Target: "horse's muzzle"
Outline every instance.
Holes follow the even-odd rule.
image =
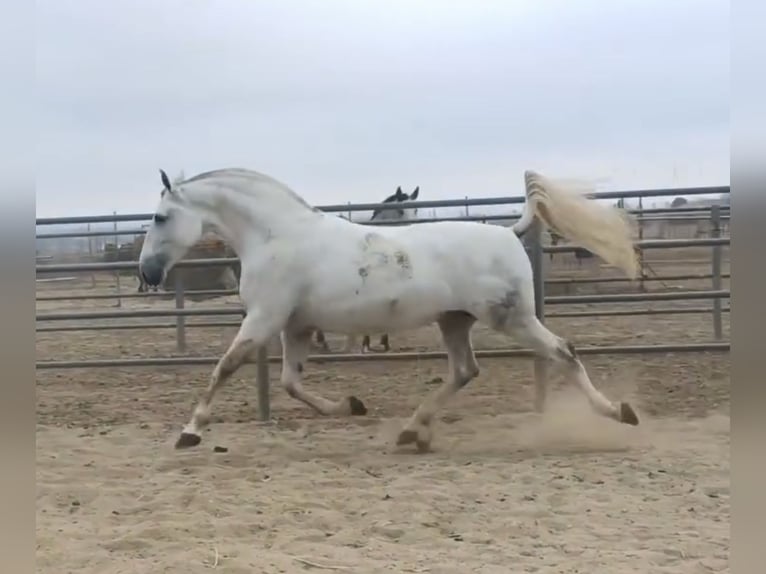
[[[145,283],[150,286],[153,287],[159,286],[163,281],[165,272],[165,259],[161,257],[151,257],[140,263],[139,267],[139,271]]]

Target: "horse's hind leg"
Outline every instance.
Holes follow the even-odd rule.
[[[371,340],[369,335],[364,335],[362,343],[362,353],[367,353],[371,352]],[[388,352],[390,350],[389,339],[388,334],[383,334],[380,339],[380,343],[384,350],[384,352]]]
[[[312,332],[308,330],[300,330],[292,329],[288,326],[282,332],[283,361],[281,379],[283,385],[287,393],[293,398],[297,399],[313,408],[322,415],[363,415],[368,411],[362,401],[352,395],[334,402],[305,390],[301,382],[302,374],[309,351]]]
[[[324,334],[322,330],[318,329],[316,331],[316,342],[319,347],[323,352],[328,353],[330,351]]]
[[[568,379],[573,380],[585,395],[594,411],[601,415],[626,424],[637,425],[639,421],[637,416],[631,406],[625,402],[615,404],[608,400],[592,383],[572,344],[549,331],[535,316],[531,314],[522,318],[511,319],[503,326],[502,330],[516,337],[521,342],[530,346],[540,358],[549,359],[561,364],[564,368]]]
[[[421,452],[429,449],[432,436],[431,423],[436,412],[450,398],[479,374],[479,368],[475,358],[470,339],[470,330],[476,320],[472,315],[459,311],[446,312],[437,320],[448,355],[449,371],[449,379],[427,397],[419,406],[398,437],[397,446],[415,443]]]

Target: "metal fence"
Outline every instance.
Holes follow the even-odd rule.
[[[729,216],[728,206],[714,205],[710,207],[679,207],[635,211],[640,217],[687,214],[701,220],[708,217],[711,223],[711,238],[642,240],[637,242],[640,251],[688,247],[711,247],[711,274],[697,275],[679,275],[676,280],[693,279],[711,279],[711,290],[662,293],[636,293],[560,296],[544,296],[545,270],[544,254],[574,252],[577,248],[570,245],[544,246],[539,223],[524,238],[533,267],[538,318],[543,322],[546,318],[677,313],[712,313],[714,341],[709,343],[660,345],[631,345],[585,348],[579,351],[586,354],[700,351],[728,351],[729,343],[722,340],[722,315],[729,311],[721,302],[730,297],[730,291],[722,289],[722,280],[729,275],[722,273],[722,248],[729,245],[729,237],[722,237],[722,224]],[[53,323],[78,320],[166,317],[176,317],[175,322],[134,325],[106,325],[37,327],[42,332],[97,329],[175,328],[178,351],[186,351],[186,327],[237,326],[239,321],[217,321],[187,325],[185,317],[242,316],[242,308],[209,308],[185,309],[183,285],[179,280],[174,294],[135,293],[118,295],[124,297],[174,296],[176,309],[152,310],[120,310],[91,312],[37,313],[36,321]],[[119,359],[60,361],[52,360],[36,362],[37,369],[52,369],[108,367],[215,365],[219,357],[156,357],[141,359]],[[626,309],[606,312],[576,311],[545,314],[545,306],[583,303],[611,303],[690,300],[712,300],[712,308],[646,309]],[[691,196],[730,193],[728,186],[628,191],[591,194],[594,199],[617,199],[659,197],[673,195]],[[135,270],[138,262],[113,262],[58,264],[38,264],[37,274]],[[349,354],[312,355],[311,360],[325,362],[442,358],[447,356],[442,352],[425,353]],[[110,215],[36,219],[36,225],[110,223],[150,220],[153,214]],[[523,196],[413,202],[413,207],[462,207],[517,204],[525,202]],[[258,387],[260,416],[266,420],[269,415],[268,392],[268,362],[280,362],[281,357],[269,357],[263,347],[258,353]],[[377,204],[335,205],[320,207],[322,211],[348,213],[378,209],[395,209],[395,204]],[[115,229],[105,232],[41,233],[36,237],[49,239],[79,236],[139,234],[145,230],[119,231]],[[222,266],[237,262],[236,258],[216,258],[179,261],[177,267]],[[529,350],[521,349],[477,351],[477,356],[506,357],[531,354]],[[466,216],[456,218],[436,218],[440,220],[451,219],[513,222],[518,216]],[[115,295],[83,295],[77,297],[51,296],[38,299],[48,301],[68,299],[115,298]],[[589,278],[581,281],[624,281],[624,278]],[[236,291],[208,290],[199,293],[229,295]],[[538,379],[545,376],[544,367],[538,361],[536,371]],[[418,221],[430,222],[433,218]],[[571,283],[577,280],[560,280]]]

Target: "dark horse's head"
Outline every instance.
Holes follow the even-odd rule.
[[[400,207],[398,205],[396,209],[378,209],[374,211],[371,220],[408,220],[417,218],[417,208]],[[387,197],[382,203],[390,203],[405,204],[410,201],[415,201],[419,194],[419,186],[410,194],[404,193],[399,186],[395,193]]]

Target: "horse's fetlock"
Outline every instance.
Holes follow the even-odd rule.
[[[292,398],[297,398],[298,394],[294,384],[291,382],[289,382],[284,385],[284,388],[287,394]]]

